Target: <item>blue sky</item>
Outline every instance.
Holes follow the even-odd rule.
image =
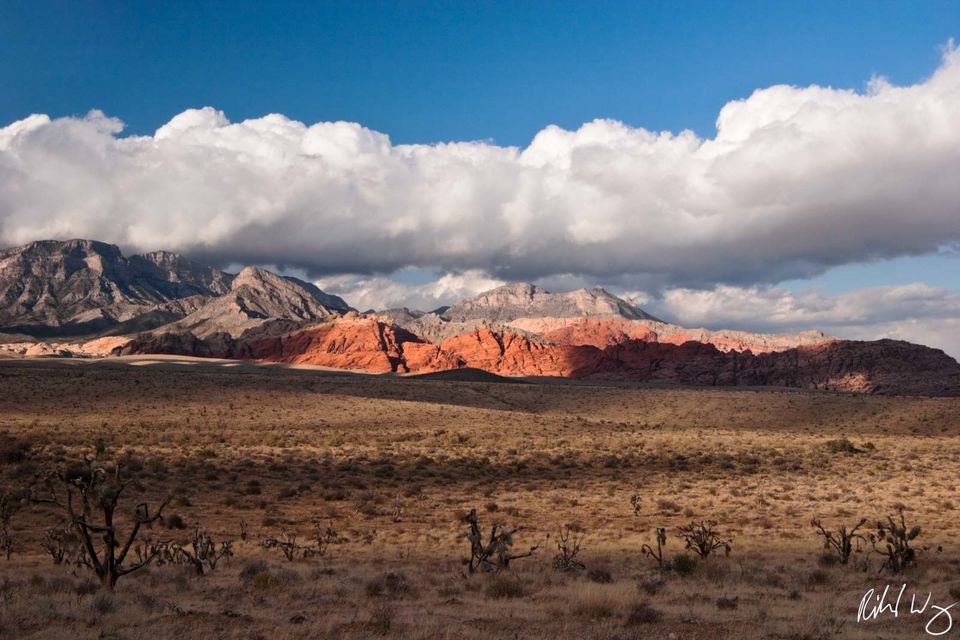
[[[775,83],[861,88],[873,74],[882,74],[898,84],[914,82],[929,74],[939,61],[939,48],[960,26],[960,4],[953,2],[330,2],[326,3],[114,2],[6,2],[0,4],[0,84],[0,122],[9,122],[36,112],[57,115],[83,114],[95,107],[123,120],[131,133],[150,133],[187,107],[215,106],[235,121],[279,111],[300,121],[349,120],[388,134],[395,143],[491,139],[502,145],[526,145],[548,123],[573,128],[595,118],[612,118],[654,130],[690,130],[712,137],[717,111],[728,101]]]
[[[716,120],[724,106],[776,85],[837,89],[825,97],[813,90],[787,96],[772,90],[750,102],[757,111],[735,118],[728,131],[786,113],[777,143],[790,143],[790,109],[807,99],[831,109],[845,100],[845,88],[867,96],[870,79],[881,76],[894,86],[922,85],[946,63],[944,47],[960,34],[960,2],[511,2],[147,3],[3,2],[0,13],[0,128],[33,114],[47,114],[54,122],[30,122],[30,146],[16,147],[16,163],[37,162],[59,178],[64,167],[85,169],[78,177],[57,182],[61,202],[39,178],[35,199],[21,188],[5,193],[0,163],[0,240],[8,244],[35,235],[98,235],[135,251],[155,243],[227,265],[254,261],[309,275],[344,293],[383,303],[430,303],[514,276],[559,286],[593,283],[636,295],[664,316],[715,326],[736,323],[759,329],[795,329],[808,322],[832,323],[857,336],[934,320],[884,311],[848,322],[817,310],[871,299],[868,288],[921,284],[925,293],[886,292],[902,302],[920,294],[925,305],[957,294],[960,271],[949,214],[953,192],[938,193],[935,207],[924,201],[929,189],[946,189],[939,173],[956,158],[934,147],[954,130],[929,136],[907,166],[930,165],[928,174],[866,172],[876,186],[902,175],[905,191],[888,197],[897,207],[868,214],[885,200],[831,185],[850,214],[819,215],[831,202],[814,199],[784,217],[768,231],[786,239],[782,261],[763,253],[766,232],[753,225],[725,249],[689,251],[679,262],[634,259],[616,240],[636,233],[637,254],[667,249],[645,245],[641,229],[663,222],[658,206],[675,217],[689,214],[665,175],[647,193],[624,178],[623,193],[597,207],[576,188],[564,190],[564,211],[542,215],[543,237],[521,229],[514,245],[497,244],[484,221],[494,217],[512,227],[517,190],[489,203],[475,194],[504,184],[503,147],[526,147],[551,124],[573,134],[541,135],[522,168],[566,146],[637,144],[644,131],[694,132],[701,144],[717,135]],[[408,216],[389,210],[390,243],[362,228],[382,213],[347,198],[333,182],[301,187],[311,198],[278,204],[292,192],[270,166],[218,186],[231,194],[251,188],[244,201],[232,206],[209,186],[231,170],[246,171],[243,158],[282,158],[289,150],[274,146],[275,123],[257,120],[270,113],[283,114],[284,123],[358,122],[358,128],[325,129],[317,154],[394,154],[377,132],[396,145],[482,141],[458,153],[431,146],[448,176],[420,166],[414,196],[398,187],[385,202],[431,194]],[[172,180],[185,156],[158,155],[156,175],[131,177],[130,159],[113,143],[124,136],[150,136],[176,118],[161,137],[240,154],[233,160],[193,158],[204,167],[223,161],[216,175],[192,187]],[[804,307],[774,323],[761,312],[750,317],[707,313],[714,306],[691,294],[670,302],[667,290],[705,290],[731,306],[751,290],[750,303]],[[764,212],[775,194],[757,198],[736,179],[724,191]],[[205,222],[193,235],[160,232],[156,218]],[[657,146],[658,167],[687,152],[680,142]],[[567,252],[546,232],[556,225],[577,241]],[[221,137],[241,134],[227,126],[249,120],[262,123],[226,145]],[[408,235],[436,228],[437,243],[413,243]],[[437,220],[447,223],[462,217],[471,233],[460,237]],[[289,240],[271,245],[262,230],[266,222]],[[623,215],[644,217],[633,229],[620,229],[614,221]],[[351,166],[354,194],[371,175]],[[786,156],[770,181],[782,180],[793,161]],[[877,125],[879,133],[897,126],[892,114]],[[624,124],[599,125],[580,129],[598,117]],[[912,133],[881,153],[911,145]],[[900,201],[914,184],[917,203]],[[617,213],[615,201],[640,204]],[[458,154],[470,153],[468,177]],[[873,233],[896,219],[896,231]],[[704,312],[684,314],[681,302]],[[796,184],[814,179],[797,171]],[[879,152],[863,150],[865,164]],[[721,212],[736,222],[739,210]],[[945,233],[939,255],[936,233]],[[938,305],[937,319],[951,314]],[[282,135],[301,135],[285,125]],[[859,236],[844,244],[835,237]]]

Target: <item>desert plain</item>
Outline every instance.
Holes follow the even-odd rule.
[[[943,638],[960,634],[960,612],[935,610],[960,600],[960,496],[960,399],[884,396],[768,388],[693,388],[543,379],[509,380],[467,371],[420,377],[358,374],[295,366],[169,357],[140,356],[94,360],[0,359],[0,489],[18,502],[10,521],[12,553],[0,562],[0,638],[304,639],[309,638],[698,638],[920,638],[949,628]],[[29,488],[47,470],[64,468],[100,450],[96,462],[135,480],[119,504],[117,526],[124,531],[138,502],[155,506],[169,496],[162,518],[141,532],[152,541],[187,542],[198,525],[217,542],[231,541],[233,554],[200,576],[188,566],[155,562],[120,579],[113,590],[102,589],[87,567],[54,563],[43,547],[44,532],[63,519],[57,508],[28,500]],[[469,571],[466,515],[475,508],[485,536],[494,523],[524,527],[513,535],[513,551],[537,550],[500,571]],[[922,530],[912,542],[917,562],[900,575],[883,569],[884,558],[867,540],[877,521],[898,513]],[[829,530],[867,518],[848,565],[837,563],[810,522],[816,517]],[[680,526],[715,520],[715,529],[730,545],[697,562],[679,536]],[[322,554],[289,559],[263,541],[293,536],[306,546],[316,523],[337,533]],[[890,584],[889,604],[905,586],[898,613],[858,622],[858,610],[867,591]],[[583,566],[562,572],[555,564],[561,533]],[[665,532],[664,569],[641,548],[656,548],[658,527]]]

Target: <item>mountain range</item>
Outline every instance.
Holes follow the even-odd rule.
[[[373,372],[422,373],[471,368],[508,376],[550,376],[700,385],[759,386],[765,385],[873,393],[960,395],[960,365],[941,351],[901,341],[883,340],[867,342],[840,340],[813,330],[787,336],[728,330],[687,329],[661,320],[599,287],[555,294],[529,283],[508,284],[430,312],[406,309],[358,312],[341,299],[303,281],[251,266],[230,274],[163,251],[125,257],[117,246],[90,240],[44,241],[0,251],[0,353],[9,356],[96,356],[142,354],[172,354],[294,363]]]

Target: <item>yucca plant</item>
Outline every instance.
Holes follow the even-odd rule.
[[[811,523],[817,530],[818,535],[824,538],[824,548],[829,550],[832,549],[837,555],[841,564],[847,565],[854,547],[853,544],[856,540],[859,548],[859,543],[864,540],[863,536],[856,532],[867,522],[867,518],[862,518],[848,530],[846,525],[841,525],[836,532],[824,528],[819,519],[813,519]]]
[[[877,532],[869,536],[875,551],[886,558],[880,570],[888,569],[891,573],[900,574],[909,566],[916,564],[916,551],[909,545],[921,532],[921,526],[907,527],[903,510],[898,508],[899,524],[893,516],[887,516],[887,522],[881,521],[877,523]]]
[[[641,550],[645,556],[656,561],[660,570],[664,570],[665,566],[663,554],[663,548],[666,544],[666,529],[662,527],[656,529],[656,540],[657,546],[656,551],[649,545],[645,543],[642,545]]]

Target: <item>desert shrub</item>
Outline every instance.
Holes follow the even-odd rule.
[[[524,584],[518,580],[502,578],[497,578],[489,582],[484,590],[485,595],[490,598],[497,599],[520,598],[528,595],[528,591]]]
[[[260,590],[271,590],[281,588],[299,581],[299,576],[295,571],[280,569],[268,568],[255,573],[250,580],[250,585],[254,588]]]
[[[407,579],[403,573],[396,572],[388,572],[381,577],[370,580],[365,584],[365,592],[370,597],[375,597],[384,596],[390,598],[402,598],[407,597],[414,598],[418,596],[417,590]]]
[[[12,523],[14,516],[19,509],[19,503],[12,493],[0,492],[0,552],[4,553],[7,560],[9,560],[13,551],[15,541],[12,529]]]
[[[827,567],[833,567],[841,563],[838,557],[835,553],[823,553],[818,557],[817,561],[820,566]]]
[[[365,625],[368,630],[374,634],[384,636],[388,635],[395,625],[395,612],[392,607],[384,605],[374,609]]]
[[[841,438],[839,439],[833,439],[825,442],[825,446],[830,453],[837,454],[853,454],[862,453],[861,449],[857,448],[848,438]]]
[[[662,577],[642,579],[637,583],[637,589],[651,596],[655,595],[664,587],[666,583]]]
[[[645,602],[641,601],[632,605],[628,611],[625,622],[626,626],[635,626],[655,623],[659,621],[663,618],[662,612],[654,608]]]
[[[251,561],[246,563],[239,573],[240,580],[245,583],[249,583],[257,573],[268,571],[268,565],[263,560],[258,560],[256,561]]]
[[[116,603],[110,595],[106,594],[100,594],[93,599],[90,605],[91,608],[96,614],[103,615],[115,612],[117,609]]]
[[[679,553],[674,555],[668,568],[681,577],[689,576],[694,572],[697,566],[697,559],[684,553]]]
[[[148,613],[164,609],[162,603],[154,596],[148,593],[138,593],[135,597],[135,601],[144,611]]]
[[[589,598],[576,604],[572,609],[572,613],[579,617],[594,620],[613,617],[616,612],[614,605],[610,600],[601,598]]]
[[[586,575],[587,579],[594,583],[603,584],[609,584],[614,582],[614,579],[612,575],[608,570],[600,568],[595,568],[587,571]]]
[[[677,513],[681,511],[682,507],[675,502],[670,500],[661,498],[657,500],[657,507],[662,511],[667,511]]]
[[[284,583],[280,578],[266,571],[262,571],[254,575],[251,581],[251,585],[255,588],[261,590],[266,590],[275,588],[283,585]]]
[[[98,583],[91,579],[86,579],[77,584],[74,590],[78,596],[90,595],[96,593],[98,589]]]
[[[0,435],[0,464],[12,464],[25,461],[29,457],[30,447],[28,443],[8,435]]]
[[[808,583],[811,585],[821,586],[827,584],[830,579],[830,574],[822,570],[819,569],[812,571],[808,577]]]

